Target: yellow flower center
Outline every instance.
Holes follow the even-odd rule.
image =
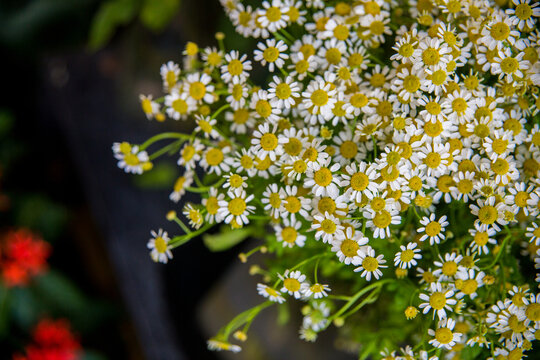
[[[375,215],[373,219],[373,222],[375,226],[381,229],[383,229],[387,227],[391,224],[391,216],[389,212],[385,210],[382,210]]]
[[[514,58],[509,57],[504,59],[503,59],[500,64],[501,70],[503,73],[510,74],[514,73],[519,67],[519,62]]]
[[[234,198],[229,202],[228,207],[229,212],[233,215],[236,216],[243,214],[246,208],[246,204],[243,198]]]
[[[424,162],[428,167],[434,169],[438,167],[441,163],[441,157],[438,153],[432,152],[431,152],[425,157]]]
[[[427,121],[424,125],[424,132],[430,137],[435,137],[439,136],[442,132],[443,131],[443,127],[440,121],[436,120],[435,122]]]
[[[517,5],[515,11],[515,15],[521,20],[526,20],[530,18],[532,16],[533,12],[530,5],[525,3],[522,3]]]
[[[290,138],[288,142],[284,145],[284,149],[286,153],[292,156],[296,156],[300,153],[302,149],[302,145],[301,141],[295,138]]]
[[[429,301],[431,307],[436,310],[440,310],[443,309],[446,304],[446,297],[444,293],[440,292],[435,292],[430,296]]]
[[[233,115],[233,122],[236,124],[244,124],[248,121],[249,117],[249,111],[246,109],[241,108],[241,109],[236,110]]]
[[[333,33],[335,38],[339,40],[343,41],[347,39],[349,35],[349,30],[347,26],[343,24],[337,25],[334,29]]]
[[[297,213],[301,208],[301,203],[299,199],[297,197],[293,196],[288,196],[285,200],[284,206],[286,210],[290,213]]]
[[[282,14],[280,8],[278,7],[273,6],[269,8],[268,8],[266,12],[266,18],[271,22],[275,22],[281,19]]]
[[[492,26],[490,30],[490,33],[493,39],[500,41],[506,40],[510,34],[510,29],[508,25],[503,22],[500,22],[493,25]]]
[[[271,133],[267,133],[262,135],[260,142],[262,149],[266,151],[271,151],[275,149],[278,145],[278,140],[276,136]]]
[[[271,106],[268,101],[264,100],[258,100],[255,107],[256,112],[262,117],[265,118],[269,117],[272,113],[272,109]]]
[[[332,198],[328,197],[323,197],[318,203],[318,208],[320,212],[324,214],[324,213],[328,212],[328,213],[332,214],[336,211],[336,206],[335,202]]]
[[[320,89],[314,91],[311,96],[311,100],[315,106],[319,106],[320,107],[326,105],[328,102],[328,95],[326,91]]]
[[[460,180],[457,185],[458,191],[463,194],[467,194],[471,192],[473,188],[473,184],[471,180],[467,179],[462,179],[464,180]]]
[[[165,253],[167,250],[167,243],[164,238],[160,236],[156,238],[155,239],[155,248],[158,253]]]
[[[451,330],[445,327],[441,328],[440,328],[435,331],[435,337],[438,342],[442,344],[446,344],[450,343],[453,339],[453,335]]]
[[[477,281],[474,279],[469,279],[464,281],[462,286],[460,290],[465,294],[468,295],[470,295],[476,292],[478,285]]]
[[[346,159],[351,159],[355,157],[358,151],[358,147],[356,143],[352,141],[345,141],[341,144],[340,148],[340,152],[342,156]]]
[[[328,186],[332,181],[332,175],[331,171],[327,168],[323,167],[315,172],[314,175],[314,180],[317,185],[322,186]]]
[[[205,85],[201,82],[197,81],[190,84],[189,92],[191,97],[196,100],[200,100],[204,97],[206,93],[206,89]]]
[[[517,206],[523,208],[527,206],[527,200],[529,199],[529,195],[527,192],[523,191],[519,191],[515,196],[514,201]]]
[[[295,242],[297,238],[297,230],[292,227],[286,227],[282,230],[281,234],[283,241],[288,243],[291,244],[295,243]]]
[[[438,49],[429,47],[423,51],[422,54],[422,59],[425,65],[431,66],[433,65],[437,65],[440,60],[440,55],[438,51]]]
[[[407,263],[413,260],[415,254],[413,250],[409,249],[405,249],[407,250],[402,251],[401,256],[401,261]]]
[[[362,262],[362,266],[366,271],[371,272],[372,272],[378,269],[379,265],[379,264],[376,258],[370,256],[366,256],[363,260]]]
[[[357,252],[359,248],[359,246],[357,242],[353,240],[349,239],[345,239],[341,244],[340,248],[343,254],[347,257],[351,258],[357,255]]]
[[[232,187],[237,188],[243,185],[243,180],[241,176],[237,174],[232,174],[234,175],[230,176],[229,181]]]
[[[135,154],[130,153],[125,155],[124,160],[128,166],[134,166],[139,164],[140,163],[139,159],[136,154]]]
[[[409,188],[414,191],[419,191],[422,187],[422,180],[417,176],[413,176],[409,181]]]
[[[507,161],[504,159],[500,158],[498,159],[492,163],[491,169],[498,175],[503,175],[507,173],[509,169],[509,165]]]
[[[349,66],[354,68],[359,66],[363,63],[364,57],[362,54],[358,53],[354,53],[350,55],[348,59],[348,64]]]
[[[413,45],[409,43],[404,43],[399,49],[398,54],[406,58],[410,57],[413,55],[414,49]]]
[[[271,63],[275,62],[278,58],[280,53],[278,49],[276,47],[270,46],[263,51],[263,57],[267,62]]]
[[[337,228],[336,224],[333,221],[329,219],[324,219],[321,223],[321,230],[328,234],[333,234],[336,232]]]
[[[341,61],[341,59],[342,55],[338,48],[332,48],[328,49],[325,55],[325,57],[329,64],[336,65]]]
[[[524,332],[527,328],[522,321],[519,321],[518,317],[515,315],[511,315],[508,320],[508,325],[513,332],[516,333],[520,333]]]
[[[211,148],[206,154],[205,159],[206,157],[206,162],[211,166],[215,166],[219,164],[223,161],[224,157],[223,153],[220,149],[216,148]]]
[[[207,211],[210,215],[214,215],[217,214],[218,208],[219,210],[218,199],[215,197],[210,197],[207,199],[206,206]]]
[[[426,234],[431,237],[434,236],[438,235],[441,231],[442,228],[439,222],[435,221],[431,221],[426,227],[425,230]]]
[[[276,96],[280,99],[285,100],[283,99],[288,99],[291,95],[291,90],[290,86],[286,83],[280,83],[280,84],[276,86]]]
[[[243,65],[241,61],[237,59],[232,59],[227,66],[228,72],[233,76],[238,76],[242,74],[243,70]]]
[[[478,213],[478,217],[480,221],[484,224],[488,225],[492,224],[497,220],[498,216],[498,212],[496,208],[492,206],[488,205],[486,205],[479,209]]]
[[[182,99],[177,99],[173,101],[171,107],[177,112],[181,114],[183,114],[187,113],[188,108],[188,104]]]
[[[540,321],[540,304],[538,303],[530,303],[532,304],[527,305],[526,311],[525,313],[528,319],[536,322]]]
[[[293,292],[299,291],[301,286],[300,282],[296,279],[290,278],[288,278],[284,280],[284,286],[288,291]]]
[[[417,76],[413,75],[408,75],[404,78],[403,82],[403,86],[405,90],[411,93],[413,93],[417,91],[420,87],[420,80]]]

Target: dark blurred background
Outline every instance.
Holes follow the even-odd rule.
[[[233,256],[212,256],[196,241],[175,254],[175,261],[168,266],[153,264],[145,246],[150,235],[149,230],[168,225],[163,216],[172,207],[167,196],[171,185],[146,188],[118,169],[111,152],[112,142],[122,140],[137,142],[167,128],[170,124],[149,123],[141,112],[138,100],[139,93],[160,93],[159,65],[169,59],[178,61],[185,42],[190,39],[202,45],[211,43],[220,19],[219,2],[206,0],[192,1],[167,0],[163,1],[115,0],[106,2],[93,0],[58,0],[10,1],[0,2],[0,47],[3,83],[0,109],[15,119],[11,135],[16,140],[18,155],[3,179],[3,186],[12,194],[40,194],[38,198],[24,204],[11,204],[13,217],[23,217],[37,207],[45,207],[48,217],[37,221],[62,221],[66,226],[57,234],[42,234],[46,239],[55,238],[51,266],[67,275],[88,296],[107,303],[110,310],[98,327],[86,332],[83,325],[73,327],[81,334],[82,346],[94,349],[111,359],[213,359],[213,354],[206,351],[205,337],[196,320],[196,305],[217,278],[220,266]],[[192,260],[203,255],[205,262]]]
[[[277,311],[269,309],[252,327],[249,340],[239,355],[207,352],[205,341],[238,313],[261,302],[255,290],[256,281],[247,275],[247,265],[240,265],[235,256],[242,248],[236,248],[224,253],[210,253],[197,238],[175,251],[173,261],[166,265],[155,264],[150,260],[146,246],[151,230],[163,228],[174,234],[176,229],[164,219],[168,210],[182,208],[167,199],[177,171],[174,158],[155,167],[152,181],[141,180],[118,169],[110,147],[115,140],[137,143],[161,131],[171,130],[190,131],[193,125],[189,123],[147,121],[140,108],[138,94],[161,94],[159,66],[168,60],[181,61],[181,53],[187,41],[194,41],[200,46],[215,45],[214,36],[216,30],[226,32],[228,47],[246,51],[254,43],[232,36],[233,28],[223,14],[218,0],[77,0],[1,0],[0,6],[0,54],[3,84],[0,99],[0,111],[9,113],[14,120],[11,136],[16,144],[3,144],[18,154],[2,181],[2,187],[14,194],[40,194],[37,199],[23,204],[11,204],[13,217],[23,217],[38,208],[45,214],[27,225],[42,230],[55,221],[63,222],[62,230],[43,237],[55,239],[51,266],[63,273],[89,297],[95,300],[89,307],[102,306],[107,310],[96,326],[86,329],[84,321],[73,324],[84,346],[95,350],[108,359],[203,359],[232,358],[238,359],[339,358],[330,345],[332,334],[322,334],[318,349],[297,339],[301,319],[293,319],[291,328],[276,328]]]

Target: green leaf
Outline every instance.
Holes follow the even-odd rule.
[[[92,50],[96,50],[104,46],[112,37],[117,27],[128,23],[135,17],[139,4],[139,0],[113,0],[103,4],[98,11],[93,20],[90,31],[89,45]]]
[[[223,328],[219,331],[218,336],[221,336],[226,342],[230,335],[230,334],[240,327],[247,323],[252,321],[258,315],[260,311],[274,304],[274,302],[268,301],[260,304],[243,312],[238,315],[230,322]]]
[[[220,233],[216,234],[207,234],[203,235],[203,241],[204,243],[210,251],[217,252],[224,251],[229,249],[243,241],[253,233],[253,229],[248,227],[239,229],[233,230],[227,227],[222,227]]]
[[[178,175],[178,167],[170,163],[157,163],[150,171],[146,172],[139,176],[133,177],[135,183],[137,187],[148,189],[168,189],[175,180]]]
[[[145,26],[154,31],[161,31],[171,20],[175,16],[179,9],[180,4],[180,0],[145,0],[140,15],[140,20]]]
[[[460,359],[465,360],[472,360],[476,358],[482,351],[482,348],[478,346],[467,346],[461,351],[460,358]]]
[[[277,324],[283,326],[285,325],[289,322],[290,318],[290,310],[288,305],[285,301],[285,303],[279,305],[277,309],[278,309]]]
[[[81,357],[79,358],[82,360],[106,360],[107,358],[103,355],[102,354],[95,351],[88,350],[84,350],[84,351]]]
[[[13,125],[14,119],[11,113],[7,111],[3,110],[0,110],[0,138],[2,138],[8,135],[9,131],[12,129]]]
[[[9,316],[9,290],[0,283],[0,338],[2,338],[6,335],[8,330]]]
[[[73,314],[84,308],[86,304],[86,299],[76,286],[61,274],[51,269],[50,271],[36,278],[35,281],[34,288],[41,300],[55,309],[60,309],[69,314]]]
[[[29,331],[34,324],[38,321],[39,314],[43,312],[43,304],[37,300],[28,287],[15,287],[10,290],[10,313],[14,321],[22,328]]]
[[[31,195],[21,198],[15,207],[15,225],[27,227],[41,234],[46,240],[51,240],[59,236],[67,220],[68,215],[65,208],[51,201],[47,197],[40,195]]]

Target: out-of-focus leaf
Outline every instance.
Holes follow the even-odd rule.
[[[82,360],[106,360],[107,358],[103,355],[95,351],[91,351],[85,350],[81,357],[79,358]]]
[[[98,49],[105,45],[112,37],[117,27],[129,23],[135,16],[141,0],[112,0],[102,5],[95,16],[91,26],[89,44],[90,48],[94,50]]]
[[[203,241],[207,248],[211,251],[215,252],[224,251],[229,249],[238,244],[244,240],[252,234],[252,228],[245,228],[237,229],[233,230],[227,227],[222,227],[220,233],[216,234],[207,234],[203,235]]]
[[[46,307],[47,313],[63,317],[68,317],[76,329],[82,333],[90,331],[98,326],[104,319],[113,315],[113,309],[106,303],[87,298],[68,278],[64,277],[61,273],[52,270],[47,273],[36,278],[32,287],[35,295],[39,300],[40,304]]]
[[[69,315],[77,313],[79,310],[84,308],[86,304],[86,300],[84,296],[69,280],[59,273],[53,270],[51,270],[35,279],[34,288],[41,300],[54,308],[59,308],[66,312]]]
[[[180,5],[180,0],[145,0],[140,15],[141,21],[145,26],[154,31],[159,31],[163,29],[177,13]]]
[[[479,346],[475,346],[471,347],[472,346],[466,346],[462,351],[461,350],[460,359],[465,360],[472,360],[476,358],[482,351],[483,350]]]
[[[278,325],[284,326],[285,325],[289,322],[290,318],[290,311],[289,307],[287,303],[283,303],[278,306],[278,312],[277,321]]]
[[[14,121],[12,114],[7,111],[1,109],[0,114],[0,138],[2,138],[6,136],[11,129]]]
[[[8,329],[9,317],[9,292],[7,288],[0,284],[0,338],[4,337],[7,333]]]
[[[31,195],[21,198],[15,207],[15,225],[27,227],[40,233],[46,240],[51,240],[57,237],[61,232],[67,220],[67,212],[63,207],[52,202],[47,198],[41,195]]]
[[[152,189],[166,189],[171,187],[171,185],[175,180],[178,175],[178,167],[170,163],[157,163],[150,171],[146,172],[139,176],[133,177],[134,181],[137,186],[141,188]]]
[[[20,327],[26,330],[31,329],[34,324],[38,321],[40,315],[43,311],[43,304],[37,300],[28,287],[15,287],[10,290],[10,313],[13,319],[18,325]]]

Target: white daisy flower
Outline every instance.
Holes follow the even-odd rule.
[[[273,302],[281,303],[285,302],[285,298],[282,296],[281,292],[265,284],[259,283],[258,282],[257,287],[258,294],[268,299]]]
[[[158,232],[151,231],[152,238],[147,242],[147,248],[151,250],[150,255],[153,261],[163,263],[167,263],[170,258],[171,260],[173,256],[171,250],[171,246],[169,245],[170,239],[167,232],[166,232],[159,228]]]
[[[444,348],[448,350],[451,350],[453,346],[461,340],[462,334],[457,332],[452,331],[457,323],[453,319],[447,318],[439,321],[437,330],[428,329],[428,335],[435,337],[429,340],[429,344],[430,344],[437,348]]]
[[[359,266],[353,270],[356,272],[362,272],[360,277],[365,277],[367,281],[371,281],[372,276],[378,280],[382,275],[381,268],[386,268],[387,266],[382,254],[377,256],[376,255],[374,249],[368,246],[361,251],[358,258],[353,259],[352,265]]]
[[[283,281],[283,287],[279,290],[283,293],[287,293],[290,295],[294,296],[294,298],[299,299],[304,291],[305,288],[309,287],[309,284],[305,281],[307,276],[298,271],[294,271],[286,270],[283,275],[279,274],[278,273],[278,277]]]
[[[420,254],[421,250],[417,248],[417,243],[411,242],[406,245],[408,246],[401,245],[400,248],[402,250],[396,253],[394,261],[394,265],[399,267],[403,269],[407,269],[417,265],[417,260],[421,259],[422,255]]]
[[[255,206],[249,205],[247,204],[254,199],[254,194],[247,195],[246,191],[241,188],[235,188],[227,193],[227,195],[230,199],[229,201],[225,200],[220,200],[218,204],[219,204],[218,216],[223,219],[228,224],[234,220],[236,225],[245,225],[249,223],[247,216],[255,211]]]
[[[419,222],[424,226],[417,229],[417,233],[424,233],[420,239],[420,241],[424,241],[429,238],[430,245],[438,244],[445,239],[444,231],[445,227],[449,225],[446,215],[443,215],[439,220],[435,220],[435,215],[436,214],[432,213],[429,218],[425,216]]]

